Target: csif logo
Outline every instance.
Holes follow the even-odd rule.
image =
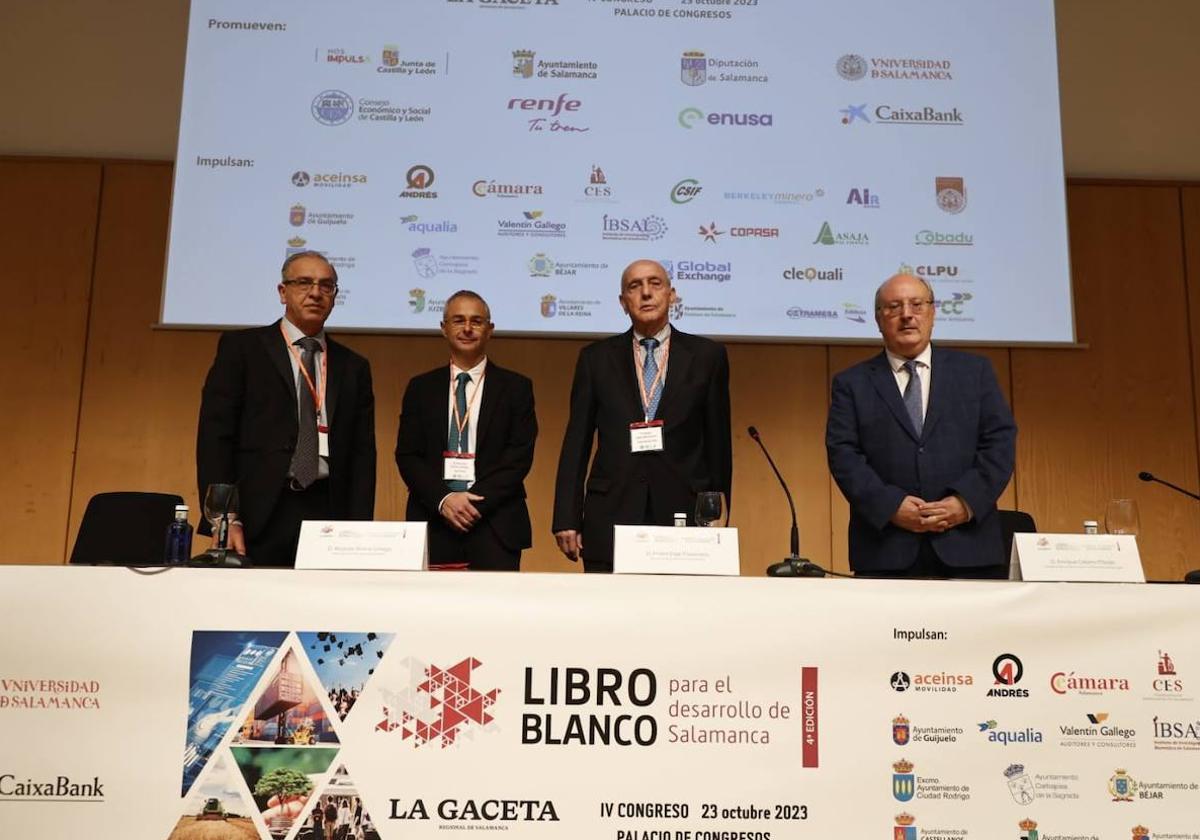
[[[679,112],[677,118],[679,125],[686,129],[692,129],[698,124],[706,124],[714,126],[755,127],[773,127],[773,113],[722,112],[711,112],[707,114],[694,107],[686,107]]]
[[[681,205],[688,203],[698,197],[703,189],[699,181],[693,178],[686,178],[676,183],[672,188],[670,194],[670,199],[672,203]]]

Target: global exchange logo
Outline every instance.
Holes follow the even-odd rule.
[[[686,178],[676,183],[672,188],[670,194],[670,200],[675,204],[685,204],[690,202],[698,196],[703,189],[698,180],[691,178]]]
[[[343,124],[349,121],[354,111],[354,100],[346,92],[331,89],[322,92],[313,99],[311,106],[311,112],[315,120],[326,126],[335,126]]]
[[[448,668],[407,660],[411,672],[421,668],[425,679],[412,688],[397,692],[385,692],[384,718],[374,727],[376,731],[391,732],[399,730],[402,740],[412,739],[416,748],[437,741],[443,749],[454,745],[461,731],[469,727],[488,730],[495,719],[488,711],[494,705],[500,692],[499,688],[481,691],[471,684],[473,672],[483,664],[473,657],[469,657]],[[419,717],[431,709],[438,710],[434,717]],[[399,710],[399,721],[394,715]]]
[[[773,127],[773,114],[737,113],[729,112],[723,113],[713,112],[706,114],[701,110],[694,107],[687,107],[680,111],[677,118],[680,126],[686,129],[693,129],[698,122],[716,126],[748,126]]]

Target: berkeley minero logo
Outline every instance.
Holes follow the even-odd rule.
[[[994,659],[991,667],[995,685],[987,693],[987,697],[1027,698],[1030,692],[1026,689],[1016,687],[1023,677],[1024,669],[1022,662],[1016,655],[1009,653],[1002,653]]]
[[[698,125],[706,124],[714,126],[755,127],[773,127],[773,113],[727,112],[711,112],[706,114],[698,108],[692,107],[686,107],[679,112],[677,119],[680,126],[686,129],[692,129]]]
[[[315,120],[324,125],[333,126],[344,124],[350,120],[354,112],[354,99],[348,94],[339,90],[327,90],[318,94],[313,100],[311,106],[311,112]]]

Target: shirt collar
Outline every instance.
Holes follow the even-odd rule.
[[[890,351],[885,349],[890,368],[895,374],[903,369],[905,363],[909,360]],[[930,342],[923,351],[916,357],[912,361],[924,366],[927,369],[931,369],[932,344]]]
[[[306,335],[300,329],[289,321],[287,317],[283,317],[281,321],[289,343],[294,344]],[[321,346],[322,353],[326,347],[326,340],[323,328],[313,337],[317,339]]]
[[[671,327],[668,322],[658,333],[652,336],[658,340],[660,347],[665,343],[671,332]],[[642,339],[647,338],[635,329],[633,333],[635,342],[640,343]]]
[[[466,371],[469,375],[472,382],[478,382],[487,364],[487,358],[485,355],[478,364]],[[450,370],[452,380],[457,378],[458,374],[465,371],[451,361]]]

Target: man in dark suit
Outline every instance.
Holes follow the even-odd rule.
[[[732,473],[728,358],[724,347],[707,339],[684,333],[667,323],[674,292],[664,266],[648,259],[632,262],[622,275],[619,302],[632,321],[631,330],[586,346],[579,355],[570,397],[570,414],[558,466],[552,530],[560,550],[574,562],[582,557],[586,572],[612,572],[614,524],[672,525],[674,513],[685,513],[692,522],[697,492],[723,491],[729,499]],[[598,443],[588,472],[594,437]]]
[[[531,380],[487,359],[486,350],[494,329],[488,305],[478,294],[466,290],[454,293],[446,302],[441,328],[450,348],[450,364],[414,377],[408,384],[403,399],[395,456],[399,471],[409,490],[407,520],[428,522],[430,564],[446,568],[518,571],[521,551],[531,546],[531,528],[523,482],[532,465],[537,428]]]
[[[319,252],[305,252],[289,256],[284,262],[278,292],[284,318],[269,326],[223,334],[203,388],[197,437],[197,475],[201,501],[210,483],[236,483],[240,492],[240,522],[230,529],[230,545],[259,566],[294,566],[300,524],[304,519],[367,520],[373,518],[375,487],[374,397],[368,360],[326,336],[323,327],[336,302],[337,272]],[[209,523],[201,521],[200,533],[211,534]]]
[[[933,290],[919,277],[904,274],[892,277],[878,288],[875,301],[876,321],[884,340],[884,352],[835,376],[826,432],[828,463],[833,476],[850,505],[849,550],[851,568],[856,574],[880,577],[945,577],[1004,578],[1007,574],[996,502],[1010,479],[1014,467],[1016,426],[987,358],[930,346],[935,310]]]

